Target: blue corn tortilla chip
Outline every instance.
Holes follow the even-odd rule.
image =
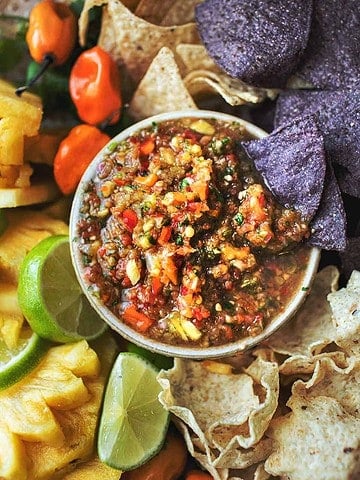
[[[305,219],[310,220],[314,217],[319,207],[324,185],[326,166],[323,139],[318,127],[314,116],[298,117],[291,123],[276,130],[271,134],[263,139],[249,141],[242,144],[248,154],[254,162],[255,166],[262,176],[267,186],[282,205],[292,207],[299,211]]]
[[[207,0],[196,6],[195,16],[200,36],[209,54],[222,69],[231,76],[240,79],[250,85],[269,88],[280,88],[285,86],[288,78],[295,70],[307,44],[311,21],[312,5],[312,0]]]
[[[296,73],[301,78],[320,88],[333,89],[360,86],[360,7],[359,0],[314,0],[312,21],[308,44],[301,62]]]
[[[292,121],[300,115],[317,114],[319,127],[323,135],[326,154],[329,161],[333,164],[341,191],[356,197],[360,197],[360,90],[346,91],[294,91],[282,92],[277,99],[274,123],[276,128]]]
[[[319,207],[310,225],[311,233],[308,243],[313,246],[319,247],[326,250],[344,251],[347,246],[346,230],[347,224],[346,219],[346,215],[340,190],[331,164],[327,164],[324,187]]]

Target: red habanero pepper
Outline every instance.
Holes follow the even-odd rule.
[[[47,68],[51,65],[58,66],[63,64],[67,61],[75,46],[77,38],[77,20],[75,14],[67,4],[50,0],[42,0],[33,7],[29,15],[29,27],[26,34],[26,40],[31,57],[38,63],[43,65],[35,77],[30,80],[27,85],[18,88],[16,92],[19,96],[32,85],[37,81]]]
[[[120,110],[122,106],[122,100],[120,88],[120,76],[119,71],[115,62],[110,55],[98,46],[92,48],[81,53],[74,64],[70,73],[69,84],[69,89],[72,100],[76,107],[78,115],[82,121],[91,125],[98,125],[105,121],[111,125],[116,124],[120,117]]]
[[[74,192],[80,180],[88,165],[99,151],[110,141],[110,137],[99,130],[96,127],[84,124],[81,124],[71,129],[67,136],[60,144],[54,160],[54,177],[59,187],[63,194],[67,195]]]

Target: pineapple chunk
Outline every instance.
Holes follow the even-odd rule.
[[[0,462],[0,479],[8,479],[27,480],[27,470],[25,461],[26,455],[25,447],[23,443],[16,434],[12,433],[7,427],[6,425],[0,422],[0,443],[1,447]]]
[[[22,165],[6,165],[0,164],[0,188],[6,188],[17,187],[15,188],[30,187],[30,178],[33,172],[32,168],[29,163]]]
[[[101,366],[99,359],[96,353],[85,340],[72,344],[66,344],[51,349],[48,354],[48,359],[49,363],[57,363],[69,369],[74,375],[84,377],[95,377],[99,375]]]
[[[13,211],[7,211],[7,215],[9,222],[9,226],[0,238],[0,276],[2,280],[13,284],[17,284],[18,273],[21,264],[26,254],[38,243],[43,239],[51,235],[58,234],[68,234],[68,227],[65,222],[51,218],[48,216],[39,212],[17,209]]]
[[[23,135],[28,136],[36,135],[39,131],[42,118],[42,103],[40,98],[36,95],[26,92],[20,97],[15,94],[15,87],[10,83],[0,79],[0,106],[1,118],[8,118],[13,119],[17,124],[19,119],[21,119],[20,130]]]
[[[18,314],[5,312],[0,312],[0,345],[2,340],[6,346],[10,350],[15,350],[17,346],[20,335],[21,330],[24,322],[24,318],[22,314]]]
[[[107,480],[119,480],[121,473],[120,471],[110,467],[99,460],[98,457],[95,457],[90,460],[77,466],[75,470],[62,477],[62,480],[100,480],[98,479]]]
[[[9,117],[4,118],[0,118],[0,164],[9,165],[22,165],[24,161],[24,136],[22,133],[22,129],[19,120]]]
[[[33,169],[30,165],[29,163],[24,163],[19,169],[18,177],[17,178],[14,186],[17,188],[21,188],[30,187],[30,178],[33,173]]]
[[[55,200],[59,195],[59,191],[57,186],[53,180],[46,180],[32,185],[30,187],[16,188],[0,188],[0,208],[9,208],[43,203]]]
[[[11,349],[15,349],[17,345],[20,333],[24,320],[21,310],[18,304],[17,293],[17,289],[15,285],[0,283],[0,339],[3,340],[7,348]]]
[[[21,314],[22,313],[18,302],[17,293],[17,289],[14,285],[7,283],[0,283],[0,311],[8,313]]]
[[[98,339],[94,344],[98,353],[102,360],[100,374],[97,354],[85,341],[54,347],[50,350],[36,369],[32,373],[16,384],[0,393],[0,409],[2,413],[4,426],[0,425],[0,442],[5,435],[11,439],[13,447],[11,451],[13,457],[3,456],[8,453],[0,448],[0,478],[4,480],[46,480],[63,479],[66,472],[74,466],[75,462],[83,462],[93,457],[95,436],[104,387],[117,348],[115,342],[110,335],[104,335],[102,339]],[[82,403],[76,398],[80,382],[84,383],[81,390],[86,387],[87,394]],[[84,373],[84,378],[77,378],[81,382],[74,381],[79,373]],[[20,472],[18,476],[11,474],[16,471]],[[7,470],[1,468],[10,465]]]

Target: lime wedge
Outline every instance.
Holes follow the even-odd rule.
[[[14,384],[20,380],[36,367],[48,350],[51,344],[37,335],[28,328],[23,328],[16,349],[9,349],[6,345],[4,341],[0,338],[0,390],[7,388]]]
[[[98,454],[101,461],[114,468],[124,471],[131,470],[141,465],[158,453],[162,446],[166,436],[169,419],[169,412],[159,403],[158,396],[161,388],[156,378],[158,371],[154,366],[145,359],[133,353],[121,352],[118,356],[111,371],[105,393],[103,407],[100,419],[98,434]]]
[[[83,293],[75,275],[71,260],[68,235],[56,235],[47,238],[38,243],[26,256],[21,266],[19,275],[18,298],[20,307],[31,328],[40,336],[56,342],[70,342],[82,339],[90,340],[98,337],[106,330],[106,325],[92,308]]]

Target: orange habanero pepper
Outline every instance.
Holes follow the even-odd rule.
[[[106,122],[111,125],[116,124],[120,117],[120,110],[122,106],[122,101],[120,87],[120,75],[116,64],[110,55],[98,46],[92,48],[81,53],[74,64],[71,71],[69,81],[69,89],[72,100],[76,107],[78,115],[82,121],[91,125],[97,125]]]
[[[58,66],[66,62],[73,50],[75,46],[77,38],[77,20],[75,14],[67,4],[53,1],[55,0],[42,0],[33,7],[29,15],[29,27],[26,34],[26,40],[31,57],[38,63],[42,63],[42,67],[37,75],[26,85],[17,89],[16,92],[19,96],[38,80],[38,79],[50,65]]]
[[[95,127],[86,124],[82,124],[73,128],[60,144],[54,160],[54,175],[56,182],[63,194],[67,195],[74,192],[80,180],[88,165],[99,151],[110,141],[110,137]]]

